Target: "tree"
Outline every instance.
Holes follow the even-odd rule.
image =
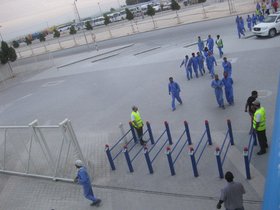
[[[12,43],[12,44],[14,48],[18,48],[19,46],[19,45],[18,41],[14,40]]]
[[[147,10],[147,15],[150,16],[151,16],[153,23],[155,29],[156,27],[153,17],[155,14],[155,9],[150,5],[148,5]]]
[[[59,38],[60,36],[60,32],[56,29],[54,29],[53,33],[54,31],[53,36],[55,38]]]
[[[87,31],[88,30],[93,30],[93,28],[90,21],[86,21],[85,26]]]
[[[178,12],[177,11],[180,10],[180,6],[177,2],[176,0],[171,0],[171,9],[174,11],[176,11],[177,20],[179,25],[180,21],[180,18],[179,20]]]
[[[32,42],[30,38],[29,37],[25,37],[25,41],[27,45],[33,44],[32,43]]]
[[[126,13],[126,19],[130,21],[134,19],[134,16],[132,12],[127,8],[125,9]]]
[[[77,32],[77,30],[76,30],[74,25],[73,24],[70,28],[70,32],[68,32],[72,35],[76,34]]]
[[[111,23],[109,16],[105,14],[103,15],[104,17],[104,23],[107,27],[110,37],[112,37],[112,34],[108,25],[109,25],[110,21]]]
[[[44,42],[46,40],[45,35],[44,33],[40,33],[39,38],[40,42]]]
[[[131,20],[135,19],[134,18],[134,16],[132,12],[127,8],[125,9],[126,13],[126,19],[130,21],[131,22],[132,32],[135,33],[135,28],[134,30],[133,24]]]
[[[2,64],[4,64],[8,63],[10,69],[12,74],[12,76],[14,76],[13,73],[12,68],[10,64],[10,61],[13,62],[17,59],[17,55],[15,49],[13,47],[9,47],[7,43],[3,41],[1,43],[0,60]]]

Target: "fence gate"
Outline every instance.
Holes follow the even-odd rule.
[[[66,119],[57,125],[38,125],[38,121],[36,119],[28,125],[18,126],[0,126],[0,173],[4,173],[11,174],[28,176],[65,181],[71,181],[75,176],[76,170],[74,164],[75,160],[79,159],[86,163],[70,121],[71,120]]]

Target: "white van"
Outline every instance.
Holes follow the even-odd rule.
[[[94,19],[93,22],[93,26],[97,26],[104,25],[104,20],[105,20],[103,16],[101,16],[99,17]]]

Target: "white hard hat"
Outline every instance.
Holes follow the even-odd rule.
[[[75,163],[75,165],[79,167],[83,166],[83,162],[80,160],[76,160]]]

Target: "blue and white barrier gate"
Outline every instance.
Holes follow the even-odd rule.
[[[185,120],[184,123],[185,128],[183,132],[179,138],[177,142],[173,148],[172,151],[170,147],[167,147],[166,149],[166,153],[168,161],[169,166],[171,173],[172,176],[176,174],[174,166],[179,156],[183,150],[186,144],[190,145],[192,144],[189,129],[188,124]],[[181,147],[174,160],[173,162],[172,155],[177,146],[183,137],[185,134],[186,136],[186,140],[182,146]]]
[[[189,153],[191,160],[194,176],[197,177],[199,176],[197,168],[197,166],[204,151],[208,142],[208,145],[212,145],[212,140],[209,125],[209,123],[206,119],[205,122],[205,128],[206,128],[195,150],[193,147],[190,147],[189,149]],[[207,140],[206,140],[203,148],[196,162],[195,155],[205,136],[206,134],[207,136]]]
[[[125,145],[123,149],[123,152],[128,166],[129,170],[131,173],[134,172],[133,166],[132,163],[138,156],[143,149],[145,147],[140,147],[136,153],[134,154],[132,158],[130,158],[130,156],[129,152],[133,151],[132,150],[137,144],[139,142],[138,139],[136,140],[138,141],[134,141],[134,144],[129,148],[128,149],[129,144]],[[147,128],[143,133],[144,134],[140,137],[137,137],[139,138],[144,137],[147,133],[149,134],[149,138],[148,141],[145,142],[151,141],[151,144],[154,144],[154,138],[153,138],[151,126],[149,122],[146,122]],[[131,130],[135,130],[134,129],[132,126],[132,124],[130,121]],[[136,136],[134,131],[134,135],[135,135],[133,138],[137,138]],[[146,146],[145,144],[144,146]]]
[[[152,165],[156,158],[167,143],[169,143],[169,145],[172,145],[172,139],[168,123],[166,121],[164,122],[165,128],[165,129],[160,136],[155,142],[153,146],[152,146],[149,151],[147,147],[144,147],[144,154],[148,168],[150,174],[152,174],[154,172],[153,167]],[[161,139],[164,135],[165,133],[167,136],[167,138],[163,144],[160,148],[152,158],[150,158],[150,154]]]
[[[132,149],[137,144],[138,140],[134,129],[130,121],[129,126],[130,124],[130,128],[112,147],[111,149],[107,143],[105,146],[105,150],[110,166],[112,170],[115,170],[116,168],[114,162],[115,159],[123,152],[128,149],[123,149],[118,150],[114,156],[112,154],[116,150],[114,150],[117,146],[123,139],[127,137],[127,136],[131,131],[132,138],[127,142],[126,143],[126,148],[127,148],[130,143],[134,140],[134,145],[133,143]],[[147,126],[147,130],[143,132],[143,137],[148,131],[149,137],[149,139],[153,145],[154,141],[150,124],[149,122],[146,122]],[[130,147],[129,152],[131,149]],[[140,153],[139,151],[138,155]]]
[[[222,144],[221,149],[218,147],[216,147],[216,151],[215,152],[218,168],[220,178],[224,178],[223,167],[222,169],[228,150],[230,145],[234,145],[234,141],[232,131],[231,121],[229,120],[227,120],[227,125],[228,127],[227,132],[224,139]],[[223,155],[222,159],[221,160],[221,155],[223,152],[224,147],[226,143],[227,139],[228,139],[227,145],[226,146],[226,150]]]
[[[243,153],[245,165],[246,175],[247,179],[251,179],[250,167],[250,163],[254,147],[255,146],[257,145],[256,134],[254,130],[250,136],[250,140],[249,141],[248,147],[244,147]]]

